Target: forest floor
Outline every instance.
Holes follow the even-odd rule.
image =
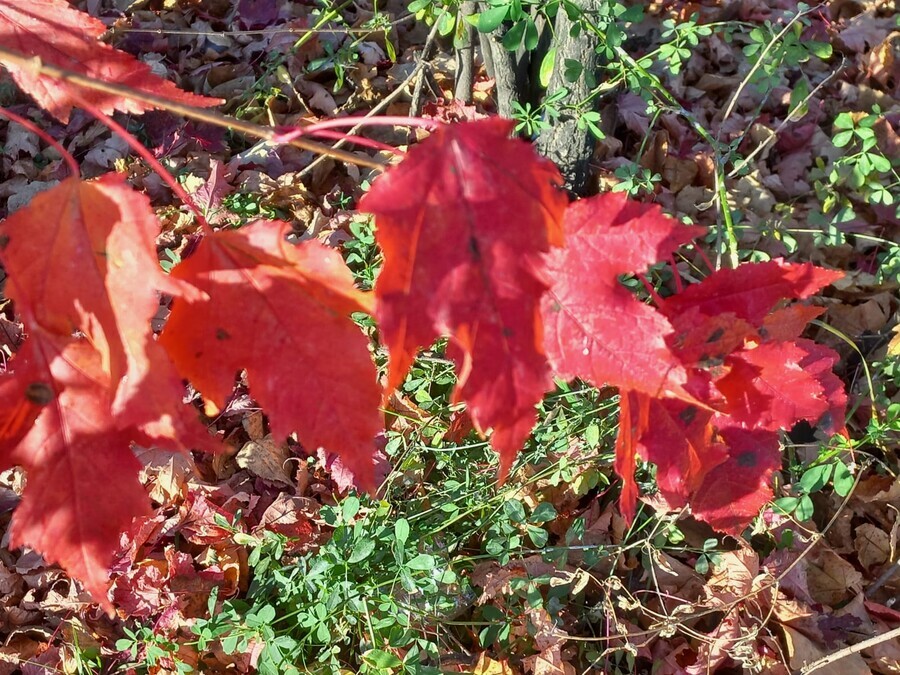
[[[900,346],[895,336],[900,297],[900,10],[886,0],[830,0],[811,7],[786,0],[652,2],[618,19],[629,63],[611,61],[595,127],[591,186],[658,203],[671,216],[710,227],[711,258],[725,209],[733,219],[742,261],[784,257],[846,272],[815,301],[827,310],[806,334],[841,354],[836,371],[848,387],[848,440],[830,439],[807,425],[785,435],[776,498],[741,538],[723,536],[654,496],[652,465],[642,465],[637,476],[643,493],[637,520],[629,527],[618,510],[619,481],[612,468],[618,404],[614,390],[562,383],[542,404],[538,426],[504,486],[496,485],[497,458],[450,397],[456,377],[440,343],[422,355],[389,406],[377,497],[358,495],[341,462],[276,442],[244,385],[208,422],[229,448],[224,454],[181,456],[150,448],[136,450],[155,512],[123,537],[110,591],[118,616],[110,619],[62,571],[28,550],[0,548],[0,675],[56,673],[294,672],[425,673],[798,673],[900,673],[900,463]],[[185,89],[225,99],[224,113],[265,126],[294,126],[343,115],[419,115],[443,121],[470,120],[496,113],[494,83],[478,61],[472,102],[452,102],[456,64],[451,41],[400,1],[327,3],[292,0],[78,0],[75,5],[108,23],[110,43],[136,56]],[[370,217],[354,210],[376,172],[161,112],[116,117],[153,152],[218,228],[235,228],[258,217],[287,220],[298,238],[316,238],[342,251],[361,289],[371,289],[381,264]],[[66,126],[41,112],[0,73],[0,105],[40,123],[77,158],[86,177],[118,170],[150,198],[163,226],[157,243],[163,268],[168,270],[197,239],[197,221],[123,141],[88,114],[76,111]],[[0,218],[64,177],[62,162],[47,158],[36,135],[0,120]],[[26,478],[21,469],[0,473],[0,535],[5,534]],[[532,136],[557,119],[552,105],[520,109],[518,131]],[[425,135],[401,126],[381,126],[363,135],[403,149]],[[14,353],[23,329],[10,313],[0,317],[5,356]],[[420,13],[438,17],[444,5],[416,1]],[[610,17],[634,3],[602,3]],[[646,75],[671,98],[655,98]]]

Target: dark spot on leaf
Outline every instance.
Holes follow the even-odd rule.
[[[480,260],[481,256],[478,242],[475,237],[470,237],[468,242],[469,248],[471,253],[475,259]]]
[[[716,342],[724,336],[725,332],[724,328],[718,328],[708,337],[706,342],[709,343]]]
[[[738,465],[742,467],[749,468],[756,466],[757,462],[756,459],[756,455],[751,451],[746,451],[748,452],[741,453],[736,459]]]
[[[503,327],[502,332],[504,338],[512,338],[514,334],[514,332],[511,328],[507,327]]]
[[[41,406],[45,406],[52,402],[54,398],[54,393],[52,389],[47,383],[39,382],[32,382],[25,389],[25,396],[28,401],[35,405]]]
[[[705,369],[711,369],[720,366],[724,363],[724,357],[721,355],[704,355],[700,357],[698,362],[701,367]]]
[[[4,234],[5,235],[0,235],[0,249],[5,249],[9,243],[10,239],[9,236]]]
[[[215,333],[216,339],[221,341],[230,339],[230,335],[225,329],[221,328],[217,328]]]
[[[688,406],[679,413],[679,419],[686,425],[690,425],[696,417],[697,412],[697,408],[693,406]]]

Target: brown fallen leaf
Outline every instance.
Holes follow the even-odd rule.
[[[516,675],[517,671],[509,665],[506,660],[495,660],[488,656],[486,652],[482,652],[479,656],[477,661],[470,671],[473,675]]]
[[[846,600],[849,593],[855,593],[860,591],[862,587],[862,575],[848,562],[829,549],[823,549],[817,555],[815,561],[811,561],[807,570],[807,577],[810,593],[815,601],[833,607]]]
[[[864,568],[869,569],[885,562],[891,558],[891,547],[889,534],[874,524],[865,523],[856,528],[854,545],[856,549],[859,561]]]
[[[257,441],[249,441],[237,452],[236,461],[239,467],[246,469],[252,474],[260,478],[277,483],[288,485],[292,485],[291,475],[286,466],[290,455],[286,446],[276,441],[270,434]]]
[[[900,355],[900,324],[899,324],[892,329],[894,334],[890,341],[888,345],[887,352],[889,356],[895,356]]]

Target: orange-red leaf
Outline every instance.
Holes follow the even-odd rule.
[[[778,309],[765,317],[760,333],[763,338],[768,341],[786,341],[798,338],[810,322],[824,313],[826,308],[808,304],[796,303]]]
[[[686,371],[665,341],[673,329],[668,319],[619,283],[618,277],[624,273],[643,272],[652,264],[667,258],[679,247],[703,233],[702,228],[686,227],[664,215],[658,206],[629,201],[624,194],[610,193],[570,204],[564,218],[566,247],[552,252],[548,271],[552,286],[542,302],[547,354],[556,374],[565,378],[581,377],[597,386],[610,385],[655,396],[672,395],[692,400],[684,388],[687,378]]]
[[[352,276],[337,251],[311,241],[295,246],[284,240],[290,225],[281,222],[257,221],[235,231],[222,231],[203,240],[194,254],[175,268],[172,275],[206,292],[206,296],[177,299],[160,340],[181,373],[221,408],[232,392],[236,374],[246,367],[251,392],[268,413],[275,436],[285,437],[294,431],[310,452],[321,446],[340,455],[361,482],[372,487],[374,439],[382,424],[378,408],[381,397],[376,370],[369,353],[367,339],[349,317],[352,312],[371,312],[370,297],[354,288]]]
[[[58,563],[80,582],[107,611],[113,610],[107,598],[107,569],[119,542],[119,534],[129,526],[133,517],[149,514],[149,501],[138,480],[139,464],[130,450],[131,430],[120,430],[110,412],[112,387],[97,352],[84,340],[59,337],[39,330],[33,332],[16,358],[15,380],[33,387],[38,383],[43,393],[52,393],[30,431],[14,449],[8,452],[6,460],[25,466],[28,471],[28,482],[11,527],[11,545],[27,545],[39,551],[47,560]]]
[[[672,322],[674,330],[666,340],[688,374],[686,389],[706,410],[682,401],[656,398],[624,390],[615,470],[623,478],[622,514],[633,518],[636,494],[632,467],[636,453],[656,464],[659,489],[670,505],[677,507],[689,502],[695,515],[721,531],[738,535],[772,495],[768,480],[780,461],[778,433],[804,418],[829,431],[842,425],[846,398],[840,380],[830,371],[838,355],[829,349],[796,337],[819,309],[775,308],[782,300],[809,296],[841,275],[809,265],[774,262],[718,271],[704,281],[662,302],[659,310]],[[646,409],[647,422],[635,423],[633,409]]]
[[[567,198],[556,186],[561,182],[557,170],[524,142],[508,138],[513,123],[497,118],[443,127],[409,152],[405,160],[379,178],[361,202],[361,209],[376,214],[376,238],[384,253],[384,266],[375,286],[379,327],[389,354],[388,389],[399,386],[419,349],[448,334],[457,355],[458,383],[454,398],[467,402],[475,425],[482,431],[493,428],[492,445],[500,453],[502,476],[528,436],[536,420],[535,405],[552,384],[543,346],[539,301],[546,287],[544,253],[562,242],[561,218]]]
[[[788,429],[801,419],[814,423],[828,410],[829,406],[824,390],[815,374],[801,365],[808,353],[793,342],[778,342],[762,344],[752,349],[737,352],[728,359],[729,373],[714,383],[727,400],[726,412],[733,422],[746,428],[771,430]]]
[[[101,82],[108,82],[136,89],[178,102],[196,106],[215,106],[223,101],[182,91],[170,82],[154,75],[148,65],[97,40],[107,30],[102,22],[73,8],[64,0],[0,0],[0,45],[49,64],[75,72]],[[80,87],[72,83],[43,76],[21,66],[7,65],[13,79],[45,109],[63,122],[67,122],[73,107],[78,107],[80,97],[109,114],[116,110],[132,113],[141,113],[155,106],[118,95]]]
[[[728,450],[714,439],[714,429],[710,424],[711,413],[683,401],[651,399],[648,406],[649,423],[638,444],[639,451],[645,459],[657,464],[657,484],[669,503],[677,509],[685,505],[700,487],[708,473],[728,459]]]

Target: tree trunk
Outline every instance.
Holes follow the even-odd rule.
[[[521,48],[514,52],[509,52],[502,44],[502,40],[510,26],[505,24],[490,34],[479,33],[480,45],[489,76],[495,79],[495,93],[499,114],[504,117],[512,117],[513,103],[527,100],[529,89],[529,54]]]
[[[553,71],[547,91],[552,93],[564,87],[570,91],[564,102],[569,104],[583,101],[591,91],[598,71],[598,57],[596,53],[599,38],[584,30],[579,31],[577,36],[571,37],[573,25],[561,7],[556,17],[556,36],[554,42],[556,53]],[[587,129],[582,131],[577,128],[577,117],[574,111],[564,111],[559,119],[540,133],[537,143],[539,151],[557,164],[563,176],[566,188],[578,196],[584,196],[592,191],[589,184],[591,174],[590,161],[594,147],[594,138]],[[567,82],[564,76],[567,59],[578,61],[583,67],[582,74],[575,83]],[[599,8],[599,0],[575,0],[583,12],[590,16]]]

